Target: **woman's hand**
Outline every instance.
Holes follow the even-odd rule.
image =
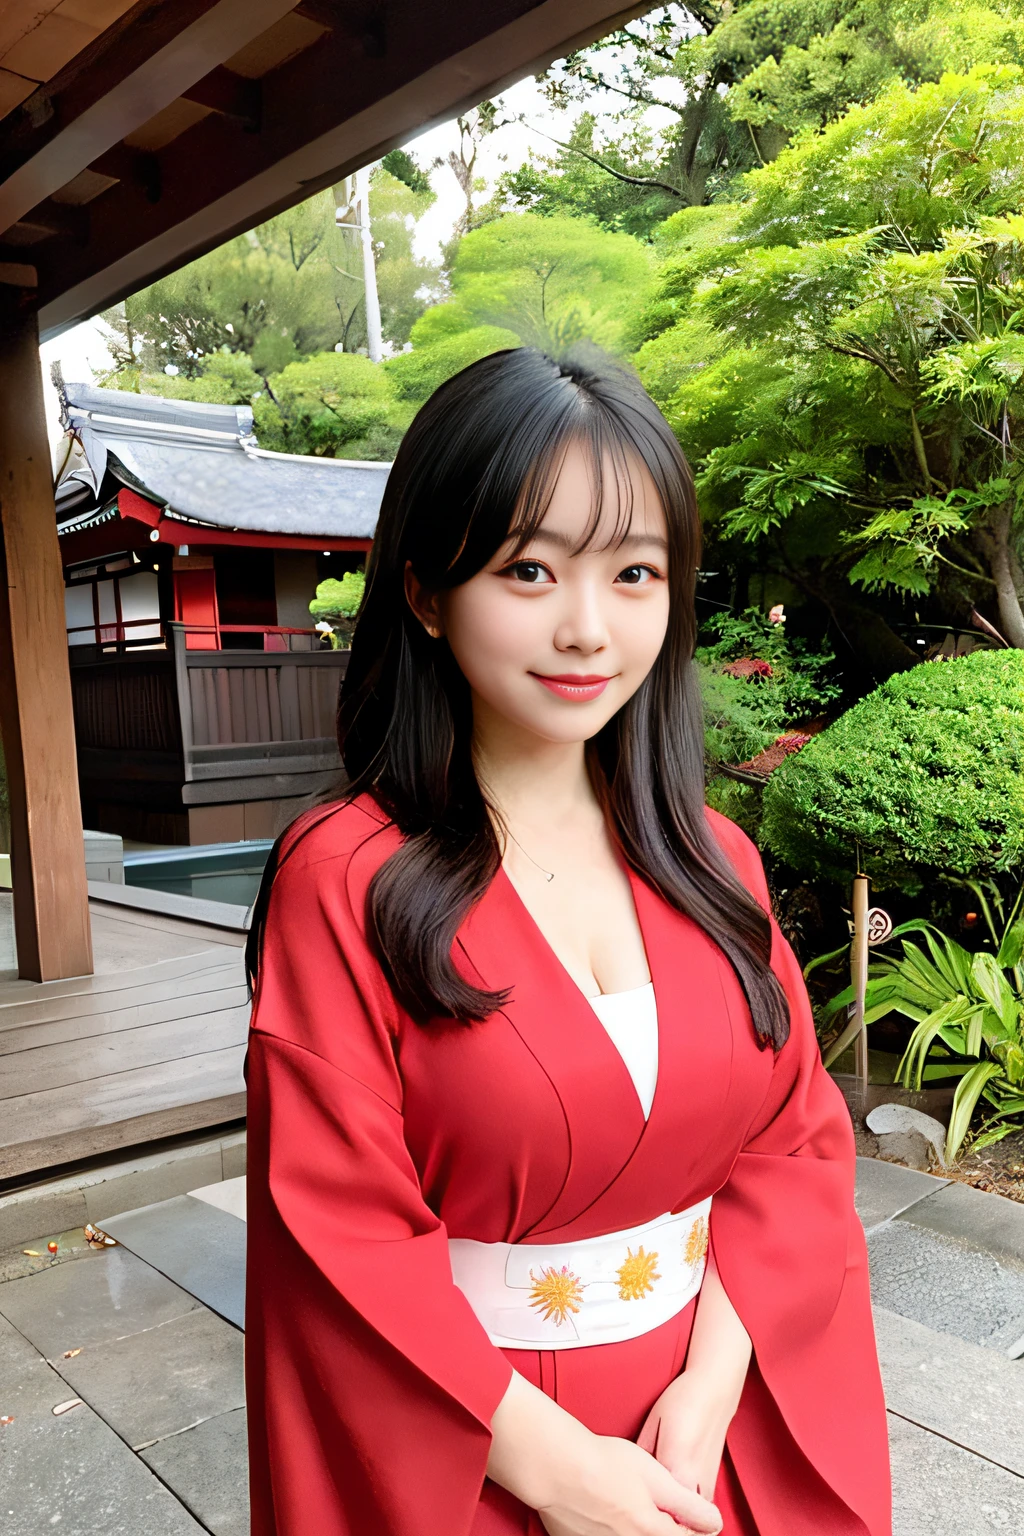
[[[751,1340],[727,1296],[713,1256],[709,1254],[688,1348],[685,1371],[666,1388],[650,1411],[637,1443],[659,1461],[677,1480],[712,1500],[715,1490],[728,1428],[737,1409],[746,1379],[752,1352]]]
[[[548,1536],[679,1536],[683,1533],[720,1533],[723,1524],[715,1506],[678,1481],[648,1453],[630,1441],[592,1435],[591,1458],[566,1469],[562,1487],[556,1491],[551,1503],[537,1509]]]
[[[661,1464],[680,1483],[709,1499],[713,1499],[729,1424],[733,1415],[733,1406],[710,1396],[699,1377],[684,1371],[661,1395],[653,1406],[639,1437],[638,1444]]]
[[[629,1441],[596,1435],[515,1372],[492,1420],[492,1442],[487,1475],[537,1512],[549,1536],[676,1536],[688,1532],[714,1536],[723,1526],[716,1507],[677,1480],[646,1451]]]

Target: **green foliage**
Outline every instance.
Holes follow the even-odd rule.
[[[125,374],[130,388],[134,368],[153,374],[170,364],[188,378],[207,374],[211,356],[226,350],[246,356],[263,380],[306,357],[340,347],[350,353],[366,346],[361,250],[358,233],[335,224],[335,195],[328,190],[238,237],[137,294],[103,316],[112,331],[117,374]],[[379,166],[370,177],[370,208],[383,332],[387,341],[402,346],[438,279],[438,268],[413,257],[412,228],[434,200],[434,193],[409,156],[397,150],[399,177]]]
[[[855,107],[822,134],[801,137],[769,165],[750,174],[747,185],[752,196],[740,231],[759,245],[802,244],[882,227],[905,231],[916,248],[933,245],[945,229],[977,225],[980,219],[1020,210],[1024,188],[1024,162],[1018,152],[1024,115],[1020,68],[977,67],[965,75],[947,74],[915,91],[896,84],[871,106]],[[896,251],[906,242],[893,242]]]
[[[429,177],[419,166],[411,154],[400,148],[391,151],[382,158],[381,168],[392,177],[402,182],[414,192],[421,195],[428,194],[433,198],[433,190]]]
[[[329,640],[333,650],[350,648],[356,618],[365,590],[365,572],[346,572],[341,580],[330,578],[318,584],[315,597],[309,606],[311,615],[317,622],[316,626]]]
[[[1024,163],[1018,149],[1024,127],[1024,69],[984,67],[913,90],[899,85],[815,135],[804,135],[773,162],[747,176],[745,203],[670,219],[660,244],[664,259],[639,329],[648,336],[635,359],[642,378],[662,406],[698,472],[702,511],[717,538],[751,550],[769,569],[797,578],[828,603],[849,603],[848,583],[920,597],[937,590],[962,611],[995,595],[1001,631],[1011,643],[1024,646],[1024,585],[1017,568],[1024,383]]]
[[[706,802],[734,820],[755,839],[760,835],[761,788],[737,781],[718,771],[722,765],[738,765],[770,746],[777,736],[827,707],[840,691],[828,675],[835,658],[829,650],[814,651],[805,641],[787,634],[785,622],[771,623],[759,610],[749,609],[739,616],[723,616],[703,626],[703,643],[694,654],[703,700],[705,759],[708,771]],[[732,677],[724,669],[729,662],[743,658],[763,660],[772,668],[770,674],[748,677]]]
[[[240,405],[249,404],[265,389],[264,380],[255,372],[249,359],[243,354],[227,352],[214,352],[204,359],[203,372],[190,377],[186,375],[169,376],[165,373],[137,373],[138,391],[167,398],[218,404]],[[131,386],[120,373],[108,382],[114,387]]]
[[[725,615],[709,621],[704,627],[713,643],[701,645],[695,654],[699,665],[728,683],[738,682],[747,708],[755,713],[762,730],[775,735],[826,709],[840,695],[840,686],[828,676],[836,658],[828,646],[816,651],[806,640],[788,633],[786,621],[773,622],[754,607],[737,616]],[[733,680],[721,672],[726,664],[746,657],[766,662],[771,673]]]
[[[1020,893],[1007,918],[998,891],[991,892],[992,906],[980,884],[972,885],[986,916],[996,953],[985,950],[972,954],[926,921],[916,920],[897,926],[892,937],[901,939],[902,958],[877,954],[869,970],[864,1019],[872,1023],[894,1012],[912,1020],[915,1026],[895,1079],[913,1091],[937,1080],[958,1079],[944,1151],[948,1162],[957,1158],[979,1103],[984,1100],[991,1109],[972,1138],[971,1151],[979,1150],[1018,1128],[1024,1109],[1024,924]],[[826,1055],[826,1066],[843,1052],[857,1025],[845,1029]],[[831,1001],[828,1011],[835,1016],[852,1000],[852,987]],[[904,936],[911,933],[923,936],[927,952]]]
[[[440,274],[437,265],[415,257],[413,250],[414,226],[436,199],[428,180],[404,151],[393,151],[373,174],[370,181],[370,213],[376,265],[376,276],[384,339],[395,347],[407,343],[413,325],[437,290]],[[413,169],[403,176],[388,173],[394,156],[405,156]]]
[[[329,352],[289,365],[272,379],[273,396],[256,403],[257,432],[262,445],[275,450],[344,457],[347,444],[380,433],[387,427],[394,397],[388,377],[381,367],[358,355]]]
[[[597,224],[609,230],[648,239],[665,219],[677,211],[680,197],[655,184],[664,175],[663,155],[654,135],[639,122],[631,123],[619,140],[605,144],[597,141],[595,114],[585,111],[575,121],[565,142],[568,147],[551,156],[532,155],[523,165],[500,176],[490,206],[480,213],[495,216],[508,212],[528,211],[545,216],[574,216]]]
[[[426,346],[418,347],[385,362],[383,366],[399,397],[404,400],[423,402],[441,384],[465,367],[491,353],[520,345],[518,338],[513,332],[494,326],[479,326]]]
[[[892,84],[937,81],[946,68],[963,70],[984,63],[1024,62],[1024,32],[1018,0],[988,5],[949,0],[831,0],[753,0],[730,11],[705,45],[705,56],[741,75],[729,96],[730,114],[761,132],[790,135],[801,129],[817,129],[835,121],[851,108],[874,101]]]
[[[645,249],[629,235],[611,233],[573,218],[525,213],[503,217],[470,232],[459,245],[451,271],[452,299],[425,312],[411,331],[414,348],[431,346],[482,326],[499,327],[513,333],[521,343],[557,352],[584,338],[612,351],[621,347],[630,313],[649,283],[649,262]]]
[[[927,663],[892,678],[844,714],[772,774],[764,794],[763,840],[773,853],[804,874],[846,880],[860,863],[880,887],[919,890],[925,878],[984,879],[1021,865],[1024,852],[1024,652],[982,651],[952,661]]]
[[[365,573],[359,572],[345,572],[341,580],[329,578],[318,584],[315,597],[308,606],[313,619],[331,622],[340,618],[351,619],[355,617],[362,601],[365,588]]]
[[[392,460],[411,415],[411,408],[398,399],[385,366],[372,364],[363,356],[330,351],[288,364],[281,372],[262,379],[243,354],[222,352],[204,358],[203,372],[193,377],[121,371],[108,381],[116,387],[133,388],[167,398],[253,406],[255,434],[262,447],[273,451],[381,461]]]

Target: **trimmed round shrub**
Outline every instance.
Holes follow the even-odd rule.
[[[980,651],[959,659],[925,663],[893,677],[842,716],[772,774],[763,797],[762,843],[800,873],[846,880],[856,871],[859,848],[862,868],[882,887],[918,891],[928,876],[983,879],[1024,863],[1024,653],[1018,650]]]

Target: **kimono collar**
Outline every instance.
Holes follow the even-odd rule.
[[[717,1186],[716,1128],[726,1121],[721,1111],[729,1091],[735,1030],[751,1028],[740,989],[722,953],[699,927],[674,909],[631,870],[630,881],[658,1008],[659,1064],[655,1096],[646,1122],[627,1068],[589,1002],[558,959],[502,868],[460,930],[457,942],[487,988],[512,988],[502,1011],[552,1082],[565,1114],[570,1144],[569,1168],[559,1196],[524,1238],[549,1238],[569,1226],[577,1237],[613,1230],[664,1213],[664,1160],[670,1160],[679,1190],[709,1193]],[[680,1125],[706,1125],[706,1137],[679,1134]]]

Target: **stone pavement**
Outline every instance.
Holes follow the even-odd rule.
[[[245,1238],[243,1178],[234,1178],[103,1221],[122,1246],[92,1251],[79,1228],[61,1236],[57,1262],[49,1262],[45,1236],[0,1259],[0,1414],[13,1420],[0,1426],[0,1524],[19,1536],[179,1536],[206,1531],[214,1536],[245,1536],[248,1530],[241,1334]],[[878,1160],[860,1159],[857,1206],[868,1235],[879,1347],[889,1409],[896,1512],[894,1536],[989,1536],[990,1532],[1024,1533],[1024,1361],[1006,1354],[1024,1335],[1024,1206]],[[78,1405],[56,1415],[53,1409],[76,1398]]]

